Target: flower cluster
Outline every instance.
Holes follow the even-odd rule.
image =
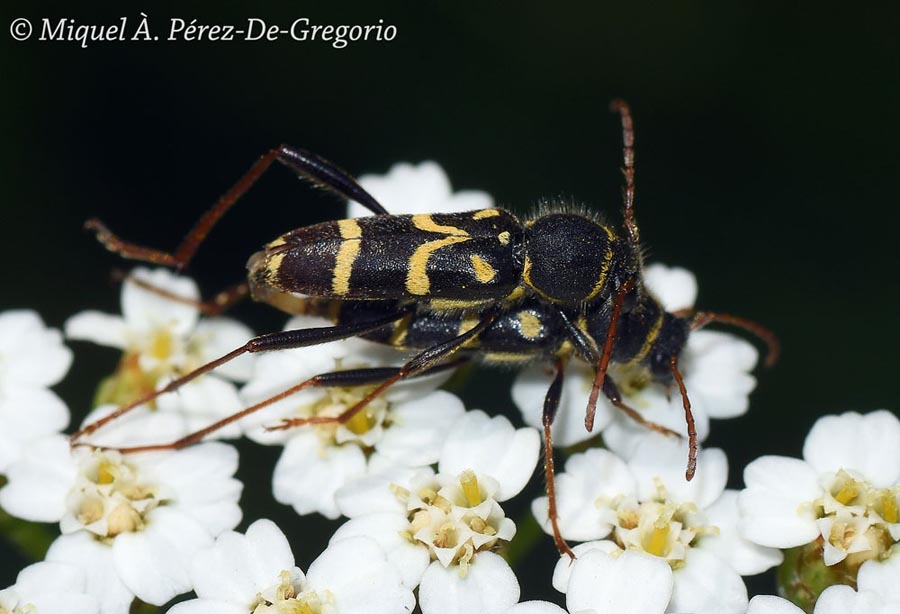
[[[104,422],[73,442],[62,433],[70,421],[69,408],[49,389],[64,377],[73,357],[60,336],[29,311],[0,311],[0,509],[22,522],[53,523],[58,532],[43,560],[23,569],[12,586],[0,592],[0,614],[125,614],[140,602],[178,614],[544,614],[799,614],[883,614],[900,610],[900,419],[887,411],[829,416],[815,423],[803,449],[803,460],[768,456],[744,469],[745,489],[729,488],[727,455],[719,448],[702,449],[693,481],[684,478],[687,441],[649,430],[602,398],[591,434],[582,419],[595,373],[581,360],[569,360],[552,437],[567,462],[555,478],[555,507],[546,495],[531,499],[531,512],[540,527],[573,543],[574,558],[563,553],[547,583],[561,593],[562,606],[544,601],[522,601],[515,559],[522,556],[518,502],[538,469],[545,395],[552,378],[542,363],[524,368],[511,388],[519,422],[466,407],[461,397],[441,388],[454,374],[452,368],[411,378],[380,391],[377,383],[319,386],[321,374],[393,373],[410,359],[409,353],[359,338],[229,360],[169,392],[170,382],[243,346],[253,333],[236,319],[203,316],[197,284],[181,275],[138,267],[122,282],[121,316],[89,311],[72,316],[64,327],[68,339],[98,343],[122,351],[114,372],[101,383],[83,426]],[[679,359],[701,442],[710,434],[710,420],[736,417],[747,411],[758,355],[753,346],[732,334],[693,330]],[[285,534],[270,520],[243,517],[237,447],[219,440],[244,436],[257,444],[282,447],[271,479],[273,498],[298,513],[340,520],[325,549],[302,571]],[[479,191],[453,192],[441,167],[430,162],[396,166],[385,176],[363,176],[359,182],[393,213],[470,211],[494,206],[491,196]],[[683,401],[637,364],[612,364],[609,373],[641,419],[685,435]],[[652,265],[644,269],[644,286],[671,312],[690,313],[698,292],[695,278],[683,269]],[[778,596],[749,596],[743,578],[780,566],[781,590],[804,609]],[[322,315],[306,313],[289,318],[285,330],[330,326]],[[360,204],[349,203],[348,216],[366,215]],[[192,446],[171,445],[196,432]]]

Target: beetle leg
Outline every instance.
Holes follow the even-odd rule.
[[[476,337],[498,317],[498,311],[491,310],[483,315],[479,322],[475,326],[464,333],[456,337],[422,351],[405,364],[394,374],[382,382],[362,399],[351,407],[336,416],[320,416],[305,418],[285,419],[279,424],[266,430],[286,430],[294,427],[312,424],[336,423],[341,424],[345,423],[396,382],[406,379],[434,367],[457,352],[469,341]]]
[[[603,387],[603,393],[614,406],[622,411],[630,418],[640,425],[653,431],[663,435],[681,438],[681,434],[658,423],[645,419],[639,412],[623,402],[621,399],[621,395],[615,383],[611,378],[607,377],[604,382]]]
[[[308,151],[282,144],[264,155],[208,210],[198,220],[173,253],[126,242],[110,231],[103,222],[95,218],[85,222],[85,228],[95,233],[99,241],[109,250],[124,258],[168,266],[182,271],[190,262],[197,250],[214,226],[224,215],[256,182],[275,161],[280,162],[308,181],[343,198],[355,200],[376,214],[386,214],[386,210],[347,173],[332,163]]]
[[[568,544],[561,535],[558,523],[557,501],[556,497],[555,474],[551,428],[557,412],[561,396],[565,365],[565,360],[557,359],[555,367],[555,376],[545,396],[542,417],[544,453],[545,459],[544,467],[548,500],[548,518],[551,524],[555,544],[560,555],[567,554],[573,562],[576,557]]]
[[[634,285],[630,278],[618,289],[615,300],[606,337],[599,362],[595,365],[595,376],[589,397],[585,418],[585,426],[588,432],[592,432],[597,400],[603,386],[611,357],[614,343],[617,332],[618,321],[621,313],[624,298]]]
[[[696,471],[699,446],[698,438],[690,402],[683,379],[677,367],[677,355],[672,355],[670,359],[670,368],[681,393],[687,426],[689,442],[689,454],[687,467],[685,475],[686,480],[690,481],[694,476]]]
[[[71,442],[75,442],[82,437],[90,434],[109,422],[141,405],[145,404],[166,393],[174,391],[191,381],[244,354],[275,350],[313,346],[328,342],[357,336],[375,331],[403,318],[409,312],[409,308],[391,314],[383,318],[368,322],[276,332],[255,337],[242,346],[178,378],[161,388],[120,407],[110,414],[84,427],[69,437]]]
[[[400,368],[366,368],[322,373],[222,419],[200,430],[196,431],[170,443],[123,447],[92,446],[89,442],[79,442],[75,445],[94,447],[105,450],[113,450],[125,454],[143,452],[181,449],[199,442],[209,435],[220,429],[287,397],[307,388],[326,387],[347,387],[368,385],[381,382],[395,374]],[[465,361],[458,360],[435,366],[410,377],[416,377],[430,374],[458,366]]]

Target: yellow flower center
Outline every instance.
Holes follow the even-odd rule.
[[[109,541],[123,533],[139,531],[144,528],[147,514],[165,501],[158,498],[156,488],[143,482],[136,467],[124,461],[121,455],[113,452],[106,453],[97,451],[82,462],[80,472],[69,498],[73,517],[86,529],[102,540]]]
[[[322,597],[316,591],[307,591],[298,593],[298,587],[294,584],[290,572],[285,570],[280,573],[280,582],[275,588],[257,596],[255,603],[251,605],[251,614],[325,614],[333,611],[333,597],[329,591],[323,591]]]

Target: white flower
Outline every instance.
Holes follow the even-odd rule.
[[[367,191],[393,215],[424,213],[455,213],[487,208],[493,206],[493,198],[483,191],[466,190],[453,193],[447,175],[439,165],[432,161],[426,161],[414,166],[407,163],[394,164],[386,175],[364,175],[359,178],[360,185]],[[354,218],[371,215],[370,211],[355,201],[349,201],[348,206],[348,217]]]
[[[124,353],[116,373],[102,386],[99,394],[100,402],[123,404],[162,387],[171,380],[231,351],[247,342],[252,336],[252,330],[231,318],[201,318],[197,307],[152,292],[134,282],[132,278],[187,300],[199,300],[199,290],[191,279],[179,276],[165,269],[136,268],[124,283],[121,292],[122,316],[84,310],[66,322],[66,335],[71,339],[84,340],[121,349]],[[242,406],[232,381],[244,381],[252,374],[253,356],[244,355],[181,387],[177,392],[160,397],[154,405],[162,410],[181,413],[185,421],[185,432],[197,430],[239,410]],[[237,437],[241,433],[235,424],[215,434],[216,437]],[[143,435],[136,433],[134,443],[160,443],[138,439]]]
[[[178,594],[191,590],[186,570],[190,556],[222,532],[235,526],[242,516],[238,503],[242,484],[231,477],[237,468],[237,454],[233,447],[218,443],[207,443],[176,452],[125,455],[82,448],[71,449],[65,436],[51,436],[36,443],[8,472],[9,483],[0,492],[0,502],[9,513],[31,521],[59,522],[63,535],[52,544],[46,560],[79,565],[87,576],[87,591],[99,600],[102,614],[126,613],[134,596],[159,606]]]
[[[526,484],[536,465],[540,443],[538,433],[532,429],[516,429],[503,417],[491,418],[478,410],[469,412],[454,425],[443,448],[436,475],[430,470],[388,469],[348,485],[338,493],[337,499],[343,512],[352,517],[332,536],[332,543],[361,535],[371,536],[378,541],[401,572],[405,586],[419,586],[419,602],[424,614],[465,613],[500,614],[518,602],[519,584],[507,563],[492,550],[511,539],[516,531],[513,523],[498,504],[516,495]]]
[[[756,384],[750,372],[757,363],[758,353],[750,343],[730,334],[705,330],[692,332],[679,359],[679,366],[690,398],[700,441],[709,434],[709,418],[730,418],[744,414],[748,407],[748,396]],[[637,445],[644,437],[660,437],[625,415],[600,395],[593,432],[589,433],[584,427],[584,415],[594,376],[592,369],[583,361],[573,360],[566,369],[560,407],[553,425],[554,444],[567,447],[588,439],[602,431],[605,443],[613,450],[627,459]],[[623,402],[639,412],[646,419],[683,434],[686,430],[681,396],[650,380],[647,371],[638,367],[613,363],[608,373],[620,390]],[[645,268],[643,275],[646,286],[662,303],[668,312],[692,308],[698,290],[694,276],[686,270],[655,264]],[[512,395],[527,424],[540,428],[544,395],[552,380],[552,373],[539,364],[522,370],[513,386]]]
[[[55,614],[63,611],[69,614],[98,614],[100,610],[96,599],[86,593],[86,582],[84,573],[78,566],[51,562],[40,562],[28,566],[19,573],[15,585],[0,592],[0,614]]]
[[[213,546],[200,552],[191,564],[191,583],[199,598],[175,605],[169,614],[388,614],[412,612],[415,600],[411,590],[402,586],[399,575],[373,540],[363,537],[353,538],[328,547],[310,566],[306,574],[296,567],[288,540],[275,524],[267,520],[259,520],[252,524],[244,535],[229,531],[218,537]]]
[[[273,485],[276,500],[293,506],[300,515],[318,512],[330,518],[340,516],[333,494],[347,482],[365,475],[371,463],[379,461],[414,467],[426,466],[436,462],[449,428],[465,411],[462,402],[451,393],[434,390],[450,376],[450,371],[396,383],[345,424],[330,423],[301,426],[281,431],[266,431],[259,427],[278,424],[282,419],[322,416],[334,417],[360,401],[373,386],[314,388],[303,390],[260,411],[241,422],[250,438],[260,443],[285,445],[285,449],[274,470]],[[242,395],[249,403],[258,402],[321,373],[351,369],[399,366],[405,362],[406,355],[389,347],[357,338],[310,347],[274,352],[260,356],[256,376],[243,388]],[[297,316],[288,321],[287,330],[329,325],[325,319],[310,316]]]
[[[813,427],[805,441],[802,460],[776,456],[764,456],[750,463],[744,471],[745,490],[740,493],[741,529],[743,534],[755,543],[782,548],[796,547],[821,539],[825,565],[833,565],[853,554],[855,565],[864,560],[860,572],[886,558],[896,559],[900,537],[900,423],[896,416],[883,410],[863,415],[854,412],[820,418]],[[895,594],[900,600],[900,582]]]
[[[0,474],[21,455],[24,449],[34,441],[52,433],[64,430],[70,420],[69,410],[59,397],[47,388],[61,381],[73,360],[71,351],[63,345],[59,331],[47,328],[35,312],[23,310],[13,310],[0,313]]]
[[[639,552],[657,557],[668,564],[674,573],[674,585],[668,611],[717,614],[742,613],[747,606],[747,591],[740,576],[759,573],[779,563],[782,555],[777,550],[755,546],[740,537],[737,532],[736,492],[725,490],[728,462],[720,449],[705,449],[699,455],[697,477],[689,483],[684,479],[682,466],[687,444],[675,441],[646,439],[636,446],[632,459],[626,464],[609,451],[595,448],[572,456],[557,479],[557,498],[560,530],[565,539],[584,541],[609,537],[610,541],[594,543],[608,554]],[[547,497],[534,500],[532,510],[547,532],[551,532],[547,511]],[[563,591],[568,584],[564,576],[554,577],[554,586]]]

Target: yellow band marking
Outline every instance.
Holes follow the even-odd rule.
[[[465,316],[460,323],[457,333],[457,336],[461,336],[476,327],[480,323],[481,319],[478,314]],[[479,338],[477,334],[461,345],[460,348],[471,348],[479,346]]]
[[[406,316],[398,322],[395,325],[394,329],[391,334],[388,341],[389,344],[395,347],[402,347],[406,339],[408,332],[408,327],[412,317],[412,314]]]
[[[513,302],[518,300],[525,296],[525,288],[521,285],[515,287],[504,299],[504,301],[509,302]]]
[[[520,326],[520,331],[524,337],[530,340],[538,338],[543,330],[543,326],[539,318],[529,311],[522,311],[517,314],[517,319]]]
[[[515,352],[487,352],[482,355],[483,360],[490,363],[505,364],[513,364],[529,362],[539,353],[537,352],[532,353],[524,352],[519,353]]]
[[[350,288],[350,279],[353,265],[360,251],[361,245],[362,229],[356,219],[344,219],[337,222],[338,227],[342,240],[337,254],[333,272],[332,287],[333,293],[340,296],[348,293]]]
[[[449,236],[442,239],[426,242],[417,247],[409,261],[409,268],[406,279],[406,290],[413,295],[427,295],[430,289],[430,280],[426,271],[428,260],[432,254],[443,247],[470,240],[469,236]]]
[[[475,308],[491,302],[491,299],[481,300],[444,299],[433,299],[429,301],[428,305],[431,310],[438,311],[462,310]]]
[[[487,262],[478,255],[473,253],[470,257],[476,279],[481,283],[489,283],[496,277],[497,271]]]
[[[486,209],[476,212],[472,217],[473,220],[478,220],[493,217],[500,216],[500,211],[496,209]]]
[[[663,323],[665,314],[664,310],[660,307],[659,315],[647,335],[638,353],[628,362],[637,363],[644,359],[647,356],[659,334]]]
[[[358,239],[362,237],[362,231],[361,227],[356,219],[344,219],[337,221],[338,226],[341,238],[344,239]]]
[[[584,300],[589,301],[595,298],[602,290],[607,279],[613,257],[612,243],[609,243],[604,254],[603,261],[598,279],[591,291]]]
[[[421,230],[455,236],[464,237],[468,237],[469,233],[462,229],[452,226],[437,224],[430,214],[413,215],[411,219],[413,226]]]
[[[499,242],[503,245],[508,245],[511,237],[510,232],[506,231],[502,231],[504,232],[499,233],[497,237]]]

